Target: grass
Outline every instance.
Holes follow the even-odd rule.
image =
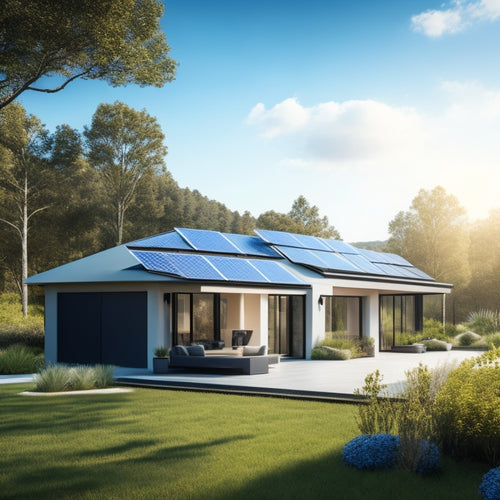
[[[1,496],[16,499],[44,498],[73,499],[140,499],[161,498],[198,500],[334,498],[345,499],[413,499],[432,498],[461,500],[478,498],[477,491],[486,467],[444,459],[444,472],[439,476],[424,477],[401,470],[365,472],[346,466],[341,459],[342,447],[359,433],[355,421],[356,407],[349,405],[255,397],[148,389],[138,389],[128,394],[22,397],[17,394],[32,387],[25,385],[0,385],[0,430],[2,437],[2,466],[0,470]]]

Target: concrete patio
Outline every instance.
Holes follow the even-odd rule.
[[[354,390],[363,386],[366,375],[379,369],[391,394],[396,394],[405,379],[405,372],[417,366],[421,363],[431,368],[451,364],[458,364],[465,359],[479,355],[477,351],[454,350],[443,352],[429,352],[421,354],[391,353],[379,353],[373,358],[363,358],[346,361],[313,361],[289,359],[283,359],[280,364],[270,366],[269,373],[261,375],[237,375],[190,373],[179,370],[171,371],[167,374],[159,375],[147,371],[118,368],[116,374],[119,383],[125,385],[162,388],[266,395],[336,401],[352,401],[356,399],[353,395]]]

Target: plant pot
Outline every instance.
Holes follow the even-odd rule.
[[[155,357],[154,359],[153,357],[153,373],[157,374],[161,374],[168,373],[169,359],[167,358],[159,358]]]

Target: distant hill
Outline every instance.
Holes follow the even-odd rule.
[[[387,250],[386,249],[388,241],[386,240],[384,241],[378,241],[360,242],[356,242],[350,243],[355,247],[379,252],[383,252]]]

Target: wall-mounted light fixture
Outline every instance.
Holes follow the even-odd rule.
[[[164,293],[164,299],[163,297],[164,304],[165,302],[168,306],[170,303],[170,293]]]
[[[323,295],[320,295],[318,301],[318,305],[321,306],[322,306],[324,302],[323,297]]]

